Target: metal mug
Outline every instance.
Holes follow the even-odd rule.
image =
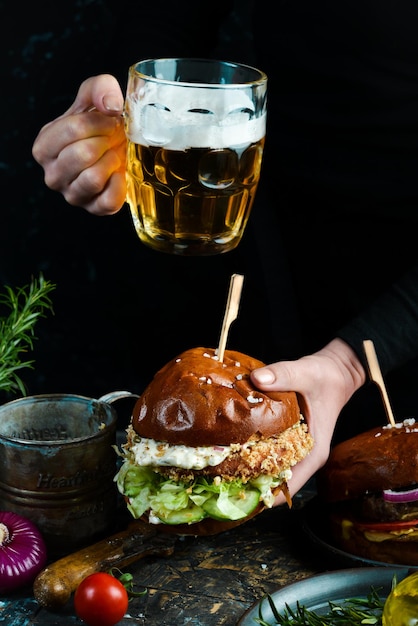
[[[42,533],[50,555],[61,555],[86,545],[110,530],[115,520],[117,505],[117,492],[114,481],[117,457],[114,447],[116,440],[117,414],[111,403],[120,398],[139,397],[129,392],[120,391],[107,394],[98,399],[68,394],[51,394],[23,397],[0,406],[0,508],[18,513],[33,521]]]

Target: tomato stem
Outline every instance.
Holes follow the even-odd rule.
[[[133,589],[134,583],[132,574],[128,573],[122,573],[119,569],[115,568],[111,568],[108,573],[118,579],[125,588],[128,594],[129,599],[134,597],[138,597],[147,594],[147,588],[140,592],[135,592]],[[115,574],[116,571],[118,575]]]

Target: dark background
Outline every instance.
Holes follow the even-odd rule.
[[[212,0],[209,12],[199,2],[186,1],[164,29],[163,18],[172,1],[159,0],[157,17],[151,15],[156,7],[126,0],[43,0],[24,7],[0,0],[1,47],[0,234],[0,286],[24,286],[41,273],[57,286],[52,296],[55,311],[37,324],[33,369],[21,372],[29,393],[75,393],[96,397],[119,388],[140,393],[158,368],[185,349],[197,346],[217,347],[231,274],[237,271],[245,276],[239,315],[231,329],[227,347],[245,352],[268,363],[316,351],[334,336],[336,331],[416,259],[416,159],[409,156],[416,153],[416,63],[410,79],[404,74],[404,60],[416,59],[414,21],[416,2],[405,3],[398,21],[407,20],[409,37],[393,36],[393,45],[400,58],[399,67],[374,56],[398,29],[396,21],[390,29],[394,7],[389,1],[376,7],[373,1],[342,5],[330,1],[317,5],[282,0],[280,19],[254,21],[267,48],[259,63],[271,78],[275,69],[281,79],[269,82],[269,127],[264,175],[244,239],[236,250],[216,257],[184,258],[154,252],[139,242],[127,207],[112,217],[96,217],[67,204],[61,196],[45,187],[42,168],[32,159],[31,148],[41,126],[66,111],[83,79],[105,71],[116,75],[125,89],[128,67],[141,58],[156,56],[213,56],[234,61],[255,62],[251,33],[253,0],[236,0],[229,15],[229,0]],[[344,410],[349,434],[386,420],[377,388],[369,385],[359,391]],[[386,380],[396,413],[403,417],[416,414],[416,362],[414,367],[388,374]],[[358,89],[370,95],[370,114],[379,109],[383,117],[375,126],[368,117],[353,136],[350,123]],[[324,81],[311,83],[316,107],[309,102],[294,114],[294,101],[281,93],[303,94],[319,68]],[[358,73],[357,45],[373,50],[369,63]],[[330,104],[328,76],[336,75],[341,76],[341,90],[336,89]],[[312,63],[302,81],[292,65],[304,66],[306,59]],[[323,42],[318,58],[310,52],[309,42],[318,39]],[[280,150],[274,155],[275,129],[280,137]],[[334,133],[334,126],[344,130],[345,114],[349,123],[345,133]],[[392,77],[399,81],[399,89],[392,90]],[[353,36],[362,25],[360,41]],[[305,124],[299,127],[300,113],[305,116]],[[292,119],[300,135],[296,142]],[[277,188],[280,193],[280,207],[276,207]],[[316,18],[321,28],[311,29]],[[268,180],[272,190],[263,192]],[[222,16],[221,30],[215,25]]]
[[[117,74],[124,88],[128,66],[148,54],[140,40],[140,27],[137,39],[126,40],[124,29],[137,18],[120,9],[123,3],[82,0],[75,2],[50,2],[43,0],[24,9],[17,3],[0,2],[2,21],[1,81],[2,85],[0,159],[1,202],[0,213],[0,286],[22,287],[41,274],[57,286],[51,296],[55,312],[37,323],[34,352],[26,356],[36,359],[34,369],[21,371],[29,394],[56,392],[77,393],[94,397],[116,389],[140,392],[156,370],[179,352],[198,345],[214,346],[218,343],[231,272],[238,271],[246,275],[241,307],[244,314],[235,323],[227,346],[261,357],[262,347],[253,323],[263,326],[262,293],[254,276],[254,285],[242,260],[246,255],[246,243],[239,252],[208,258],[176,258],[149,250],[137,238],[127,206],[118,214],[108,217],[96,217],[79,208],[70,207],[60,195],[45,187],[42,168],[31,157],[32,144],[42,125],[64,112],[71,103],[82,80],[95,73],[110,72]],[[196,8],[196,26],[215,45],[214,56],[252,62],[251,39],[249,32],[250,2],[240,2],[244,12],[225,17],[218,41],[216,31],[204,29]],[[149,47],[149,56],[164,50],[160,43]],[[147,20],[142,14],[141,29]]]

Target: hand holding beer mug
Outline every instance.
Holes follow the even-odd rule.
[[[259,179],[265,137],[266,117],[267,76],[257,69],[236,63],[197,59],[170,59],[143,60],[130,68],[125,105],[125,125],[128,142],[127,173],[127,197],[136,231],[141,241],[156,250],[179,255],[213,255],[232,250],[239,244],[249,217]]]

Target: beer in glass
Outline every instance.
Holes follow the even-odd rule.
[[[236,63],[201,59],[173,59],[143,60],[130,68],[125,103],[125,125],[128,142],[127,167],[127,197],[136,231],[142,242],[158,251],[182,255],[212,255],[232,250],[239,244],[249,217],[259,180],[265,137],[266,120],[267,76],[258,69]]]

